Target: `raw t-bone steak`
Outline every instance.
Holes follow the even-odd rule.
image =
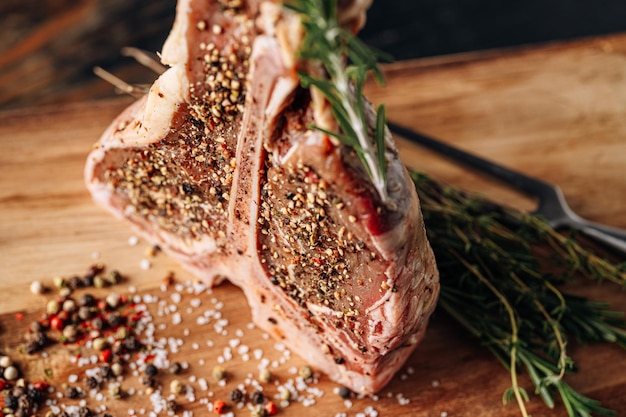
[[[148,94],[124,111],[110,126],[87,159],[86,182],[96,201],[134,226],[138,232],[170,254],[210,286],[226,278],[244,290],[257,326],[279,339],[329,377],[359,393],[374,393],[386,384],[422,338],[439,291],[438,275],[433,254],[428,243],[415,189],[389,137],[387,147],[389,202],[383,202],[353,150],[309,126],[335,127],[327,102],[299,86],[297,50],[303,35],[298,15],[271,1],[245,0],[180,0],[175,23],[161,57],[170,68],[155,81]],[[340,2],[341,21],[355,30],[363,23],[365,4]]]

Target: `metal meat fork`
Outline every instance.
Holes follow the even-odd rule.
[[[626,231],[586,220],[575,213],[568,205],[560,187],[523,174],[454,147],[403,126],[391,122],[387,124],[390,130],[412,142],[430,149],[450,159],[487,174],[520,190],[527,194],[538,198],[538,208],[532,213],[545,219],[553,229],[571,228],[578,230],[584,235],[621,254],[626,256]]]

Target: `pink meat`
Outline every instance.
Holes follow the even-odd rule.
[[[162,54],[163,62],[171,67],[154,83],[148,94],[125,110],[109,127],[91,153],[86,164],[86,183],[95,200],[114,214],[130,223],[142,236],[156,244],[211,286],[226,278],[243,289],[257,325],[293,349],[329,377],[359,393],[374,393],[384,386],[412,352],[422,338],[439,291],[438,272],[426,235],[416,192],[390,137],[387,145],[389,203],[383,203],[353,151],[307,125],[334,126],[326,102],[299,87],[296,52],[301,35],[298,17],[270,1],[180,0],[176,20]],[[355,28],[363,23],[365,2],[341,2],[343,21]]]

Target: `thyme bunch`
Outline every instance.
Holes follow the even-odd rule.
[[[353,149],[364,166],[383,202],[389,203],[386,180],[386,118],[384,105],[379,105],[376,111],[375,125],[371,134],[367,115],[363,89],[368,74],[372,73],[377,81],[382,84],[385,78],[378,66],[378,60],[389,60],[388,56],[365,45],[349,31],[339,25],[337,13],[337,0],[296,0],[285,4],[286,7],[300,14],[305,32],[305,38],[300,48],[300,58],[322,67],[327,76],[318,77],[306,71],[298,72],[304,89],[313,87],[319,90],[330,103],[332,112],[340,128],[339,132],[330,131],[316,126],[312,127],[336,138]],[[346,64],[346,57],[351,62]]]
[[[614,265],[581,247],[572,236],[564,236],[556,232],[540,218],[497,205],[478,197],[469,195],[453,187],[443,186],[422,174],[411,172],[412,177],[421,201],[428,236],[436,256],[441,276],[440,306],[499,359],[510,372],[512,385],[503,395],[503,402],[516,401],[523,417],[528,415],[525,404],[529,398],[528,394],[519,384],[518,373],[523,370],[530,378],[537,394],[549,408],[554,408],[558,397],[570,417],[587,417],[593,414],[616,415],[613,411],[603,408],[598,402],[579,393],[565,382],[566,375],[575,371],[576,366],[567,349],[569,336],[583,343],[603,341],[617,343],[626,349],[626,324],[623,313],[610,310],[608,304],[595,302],[566,293],[561,289],[577,274],[599,282],[607,280],[626,288],[626,264]],[[536,249],[539,245],[548,249],[543,257]]]

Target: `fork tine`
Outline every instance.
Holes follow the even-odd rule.
[[[577,229],[588,236],[626,255],[626,231],[591,222],[577,215],[569,206],[560,187],[513,170],[462,150],[398,124],[389,121],[388,126],[390,130],[414,143],[430,149],[450,159],[489,175],[526,193],[539,199],[538,208],[532,213],[544,218],[553,229],[568,227]]]

